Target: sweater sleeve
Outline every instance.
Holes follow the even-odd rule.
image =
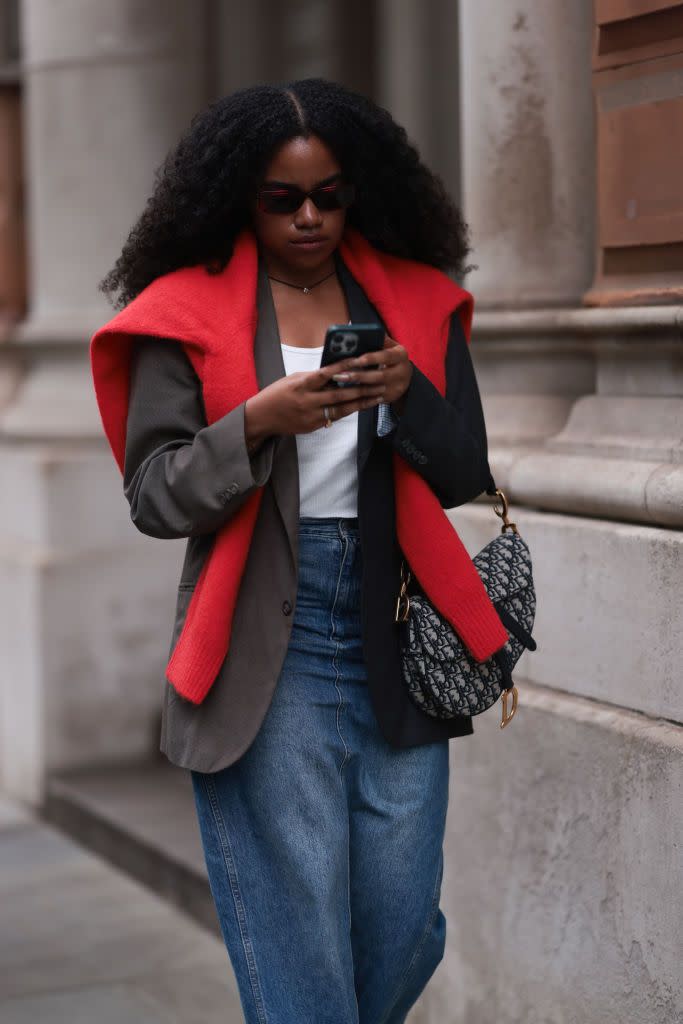
[[[201,382],[181,345],[173,340],[139,335],[135,340],[132,358],[123,483],[133,522],[142,533],[159,538],[180,538],[214,532],[236,512],[254,489],[264,484],[270,475],[276,438],[269,438],[251,458],[246,447],[243,402],[211,425],[207,424],[201,391]]]
[[[425,375],[414,365],[410,384],[405,394],[403,411],[400,415],[392,408],[397,427],[385,438],[428,482],[445,508],[454,507],[468,502],[487,489],[492,479],[488,461],[487,435],[480,395],[468,344],[457,311],[451,318],[446,360],[446,393],[444,397]]]

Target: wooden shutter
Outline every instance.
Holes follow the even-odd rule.
[[[598,244],[595,280],[584,301],[590,305],[623,305],[678,302],[683,296],[683,3],[670,0],[595,0],[595,22],[593,72],[597,132]]]

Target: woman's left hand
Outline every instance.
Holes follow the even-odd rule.
[[[407,349],[388,335],[385,335],[383,349],[372,352],[368,352],[351,361],[351,370],[333,375],[333,379],[345,383],[363,384],[368,386],[382,384],[386,386],[383,401],[392,404],[399,416],[403,410],[404,395],[411,381],[413,365],[409,358]],[[353,367],[358,367],[357,372]]]

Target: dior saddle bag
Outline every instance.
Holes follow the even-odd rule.
[[[508,519],[508,503],[504,494],[493,483],[487,492],[500,498],[501,505],[494,504],[494,511],[503,521],[501,532],[472,559],[492,602],[509,635],[508,642],[487,660],[480,662],[474,659],[448,621],[444,619],[422,592],[408,593],[411,573],[404,559],[401,566],[401,581],[395,616],[401,632],[400,642],[403,680],[413,701],[420,710],[434,718],[447,719],[456,716],[474,716],[488,709],[502,696],[502,728],[510,722],[517,708],[518,694],[512,679],[512,670],[525,649],[535,650],[537,646],[531,635],[535,615],[536,601],[530,553],[515,524]]]

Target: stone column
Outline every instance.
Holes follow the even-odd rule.
[[[203,5],[187,0],[112,0],[104,5],[86,0],[22,0],[22,18],[30,308],[28,317],[7,344],[23,367],[21,380],[0,418],[0,653],[2,668],[0,723],[0,785],[25,800],[40,801],[46,772],[88,761],[125,758],[153,752],[158,743],[157,720],[180,548],[143,538],[131,526],[118,472],[103,439],[91,383],[87,343],[92,331],[113,313],[95,286],[116,259],[127,233],[153,187],[153,170],[205,100]]]
[[[368,83],[372,78],[371,59],[374,55],[373,8],[363,0],[291,0],[286,4],[276,4],[269,0],[252,0],[247,8],[240,0],[219,0],[215,10],[213,46],[218,56],[215,78],[217,90],[222,93],[259,82],[276,82],[315,76],[330,78],[366,92]]]
[[[594,389],[595,365],[592,347],[575,331],[570,315],[591,278],[594,246],[594,134],[591,89],[591,3],[565,4],[560,0],[523,0],[513,5],[459,0],[460,85],[460,134],[463,213],[470,229],[470,263],[476,266],[463,283],[475,296],[472,352],[479,372],[495,479],[500,486],[509,488],[512,470],[518,459],[563,428],[576,398]]]
[[[406,129],[410,138],[416,143],[425,162],[442,177],[449,192],[459,202],[460,195],[459,111],[458,107],[459,85],[458,14],[457,4],[449,0],[379,0],[377,7],[377,98]]]
[[[50,338],[58,328],[71,334],[75,323],[89,328],[88,316],[98,321],[104,306],[94,287],[101,270],[109,266],[118,253],[134,218],[151,190],[153,170],[204,99],[202,5],[186,0],[118,0],[105,4],[74,0],[57,5],[47,0],[24,0],[22,11],[26,100],[31,267],[33,302],[29,331],[33,337]]]
[[[493,0],[460,0],[461,104],[461,137],[465,211],[472,230],[473,262],[480,265],[468,280],[477,294],[479,306],[498,308],[569,305],[577,302],[591,281],[594,249],[594,123],[590,70],[591,66],[592,6],[589,2],[565,3],[560,0],[520,0],[512,5]]]

